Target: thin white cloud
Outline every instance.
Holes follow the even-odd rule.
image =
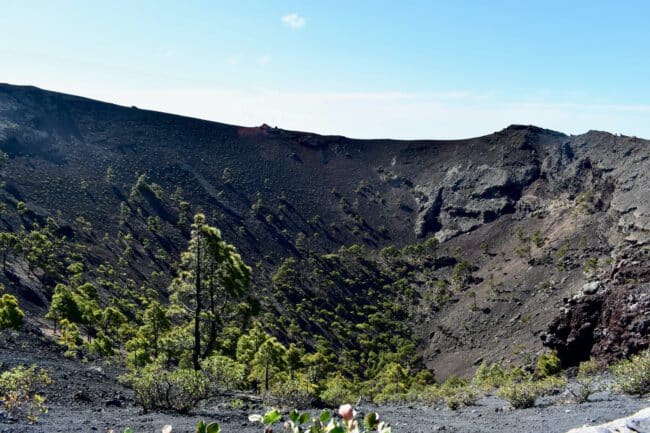
[[[235,66],[240,64],[244,58],[244,56],[241,52],[237,54],[229,56],[226,60],[227,65]]]
[[[304,18],[296,13],[293,13],[286,15],[281,18],[282,22],[288,27],[292,29],[296,30],[300,29],[304,27],[306,22]]]
[[[257,59],[257,63],[262,66],[269,64],[272,60],[272,55],[267,53]]]
[[[160,55],[165,58],[170,58],[175,56],[175,50],[168,48],[162,49],[164,48],[159,48],[158,51],[159,55]]]

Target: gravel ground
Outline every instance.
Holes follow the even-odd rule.
[[[129,426],[137,433],[157,433],[166,424],[172,424],[175,433],[193,432],[198,420],[219,421],[225,433],[262,433],[261,425],[249,423],[248,418],[249,413],[263,413],[265,408],[254,404],[235,410],[229,403],[214,401],[191,415],[160,413],[143,414],[134,401],[132,392],[118,383],[115,377],[121,372],[118,368],[91,362],[81,362],[63,357],[57,345],[35,335],[23,335],[0,333],[0,363],[7,368],[20,364],[37,364],[49,370],[55,382],[42,393],[48,398],[49,412],[40,416],[37,424],[9,423],[0,418],[0,433],[27,432],[31,433],[106,432],[111,428],[119,433]],[[376,411],[392,425],[394,433],[426,433],[439,431],[465,433],[525,433],[529,432],[562,433],[574,427],[597,424],[631,414],[650,405],[650,401],[603,392],[593,396],[590,402],[579,404],[565,404],[566,396],[560,395],[539,399],[536,407],[522,410],[510,410],[506,402],[492,396],[484,397],[474,406],[453,411],[445,407],[437,408],[418,405],[361,405],[361,412]]]
[[[523,433],[528,432],[561,433],[575,427],[598,424],[620,417],[629,415],[650,404],[647,400],[618,396],[612,396],[607,399],[580,404],[549,404],[521,410],[509,410],[503,401],[493,397],[484,398],[475,406],[453,411],[446,408],[439,409],[417,405],[401,406],[364,406],[363,410],[379,412],[384,419],[390,422],[395,433],[427,433],[439,431],[465,433]],[[112,427],[119,433],[126,427],[132,427],[136,433],[160,432],[162,425],[171,424],[176,432],[193,432],[198,419],[203,418],[210,421],[218,421],[222,426],[224,433],[261,433],[260,424],[255,425],[247,421],[249,410],[207,409],[193,415],[181,415],[158,413],[143,414],[137,407],[131,406],[123,408],[107,407],[69,407],[54,405],[47,414],[41,416],[37,425],[13,424],[0,424],[0,431],[4,433],[41,432],[53,433],[62,432],[105,432]]]

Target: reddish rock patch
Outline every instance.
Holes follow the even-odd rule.
[[[544,345],[557,351],[564,367],[574,366],[587,359],[594,358],[604,365],[639,352],[649,347],[648,331],[650,327],[650,264],[642,251],[627,253],[613,266],[609,277],[605,280],[602,288],[597,293],[567,299],[564,313],[551,322],[547,331],[542,337]]]

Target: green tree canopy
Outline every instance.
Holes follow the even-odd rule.
[[[285,366],[285,358],[286,348],[274,337],[270,337],[259,347],[253,358],[251,365],[251,372],[249,375],[249,379],[257,381],[264,384],[264,391],[268,391],[271,384],[271,381],[276,374],[284,370]]]
[[[15,329],[19,329],[22,323],[24,312],[19,307],[18,301],[15,296],[8,294],[3,294],[0,298],[0,329],[6,329],[10,328]]]
[[[63,319],[78,323],[82,321],[82,312],[71,289],[67,286],[63,284],[57,284],[54,293],[49,310],[45,316],[45,317],[54,321],[55,330],[58,323]]]
[[[179,275],[172,284],[172,311],[182,321],[192,320],[193,324],[193,339],[192,362],[194,369],[200,369],[200,361],[214,351],[218,335],[225,321],[231,319],[237,312],[237,299],[244,297],[251,282],[251,268],[244,263],[234,246],[226,242],[222,237],[220,230],[207,224],[203,214],[196,214],[191,229],[191,237],[186,251],[182,254]]]

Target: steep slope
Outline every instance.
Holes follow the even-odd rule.
[[[268,127],[245,128],[119,106],[27,87],[0,85],[0,147],[10,158],[3,171],[4,230],[10,232],[47,226],[49,217],[58,236],[68,239],[67,256],[83,255],[88,280],[96,281],[105,300],[122,286],[134,291],[154,290],[164,295],[174,272],[173,264],[185,245],[191,214],[202,210],[255,269],[256,292],[272,315],[294,319],[308,333],[322,333],[336,348],[344,337],[330,330],[331,318],[316,326],[294,309],[296,299],[322,299],[327,310],[356,300],[368,306],[374,299],[373,285],[406,280],[403,298],[409,312],[396,311],[392,320],[408,327],[426,364],[440,376],[468,372],[479,359],[523,360],[542,349],[540,337],[564,307],[564,300],[581,291],[584,283],[599,278],[628,248],[645,248],[650,238],[649,172],[650,152],[647,141],[600,132],[571,136],[530,126],[512,126],[494,134],[469,140],[435,141],[356,140],[289,131]],[[43,315],[62,270],[51,271],[25,254],[10,254],[2,280],[10,292],[18,294],[34,320]],[[408,251],[391,262],[378,252],[387,246],[406,247],[434,237],[441,242],[432,257]],[[291,281],[300,288],[293,295],[271,278],[286,257],[295,257],[302,277]],[[347,265],[365,256],[379,265],[351,267],[349,278],[324,280],[313,271],[316,262],[329,274],[342,265],[321,260],[344,260]],[[365,246],[360,258],[313,259],[352,244]],[[276,330],[286,340],[293,339],[280,325]],[[345,281],[356,279],[363,282],[346,288]],[[647,288],[632,284],[632,289],[647,293]],[[648,344],[644,334],[636,348]],[[364,278],[351,274],[363,268]]]

